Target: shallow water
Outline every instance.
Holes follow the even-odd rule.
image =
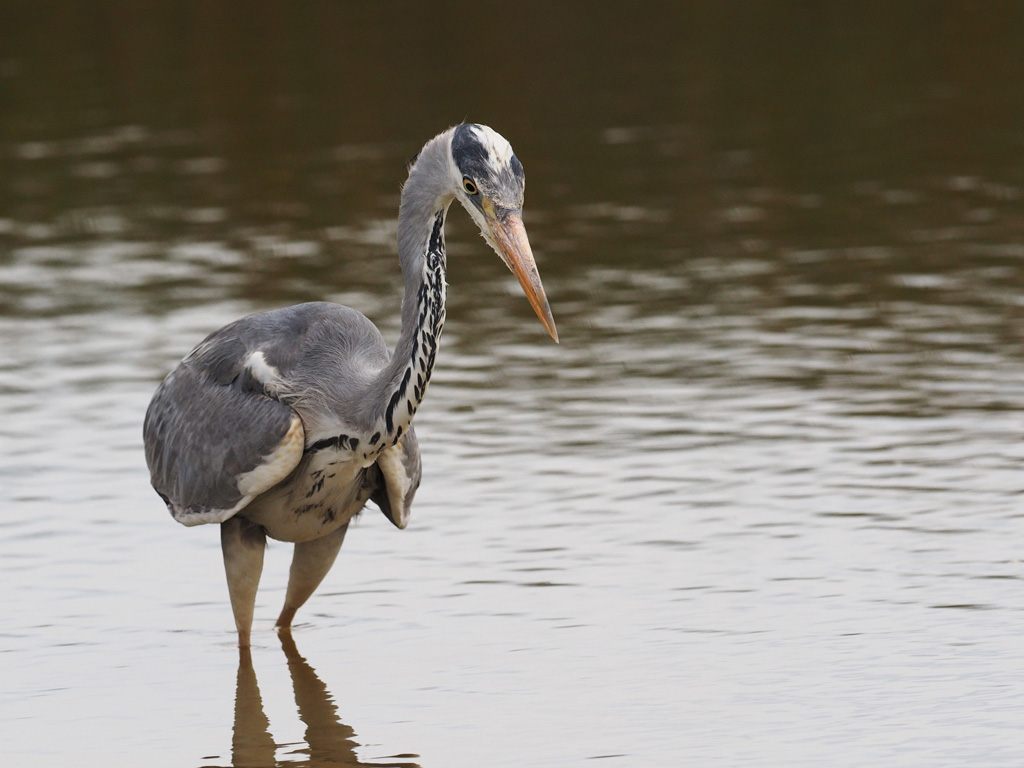
[[[241,6],[157,5],[149,16],[116,2],[97,15],[41,4],[3,11],[0,236],[0,707],[5,765],[569,765],[1018,766],[1023,760],[1021,535],[1024,265],[1020,132],[1022,19],[960,8],[799,13],[732,4],[715,12],[680,3],[639,19],[612,8],[579,26],[573,4],[512,10],[498,27],[456,2],[442,20],[391,2],[358,11],[341,4]],[[237,656],[215,529],[178,527],[149,487],[141,446],[141,417],[160,377],[207,332],[247,312],[322,297],[360,308],[394,340],[400,297],[393,224],[404,164],[430,134],[463,117],[488,122],[512,140],[529,176],[526,220],[563,343],[552,345],[511,278],[454,209],[449,223],[449,315],[432,389],[416,422],[426,469],[408,530],[399,533],[372,508],[353,526],[338,562],[283,646],[271,627],[282,600],[291,547],[272,542],[260,593],[251,661]],[[493,53],[489,69],[463,63],[466,39]]]

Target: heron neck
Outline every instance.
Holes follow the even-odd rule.
[[[422,173],[421,163],[427,160],[422,153],[402,193],[398,235],[399,255],[405,284],[401,332],[391,359],[379,378],[378,423],[385,444],[394,444],[408,428],[416,411],[424,396],[431,376],[445,316],[446,286],[446,270],[444,224],[452,196],[443,189],[431,189],[423,185],[423,178],[446,178],[437,174]]]

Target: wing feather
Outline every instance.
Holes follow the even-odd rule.
[[[194,356],[190,356],[162,382],[145,416],[144,441],[153,486],[166,503],[175,519],[186,525],[225,521],[246,506],[250,501],[288,476],[301,461],[304,443],[303,423],[294,409],[256,390],[240,375],[224,384]]]
[[[410,427],[397,444],[384,451],[377,460],[376,465],[381,474],[383,482],[378,485],[371,497],[388,519],[399,529],[405,529],[411,516],[411,505],[420,483],[422,471],[420,455],[414,429]]]

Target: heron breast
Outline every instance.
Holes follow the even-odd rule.
[[[306,457],[291,477],[284,483],[259,497],[243,512],[247,518],[263,527],[272,539],[291,542],[309,541],[331,533],[350,521],[364,506],[374,489],[365,483],[364,468],[350,459],[351,453],[334,448],[324,448]]]

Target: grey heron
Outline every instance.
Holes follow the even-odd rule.
[[[153,485],[175,519],[186,526],[220,523],[222,552],[239,645],[248,647],[267,537],[295,544],[284,604],[276,625],[286,629],[334,563],[351,519],[372,499],[394,526],[405,529],[421,475],[421,461],[412,421],[429,384],[445,316],[446,276],[444,225],[450,203],[457,198],[479,227],[483,237],[515,274],[538,317],[556,343],[557,332],[522,220],[524,169],[507,141],[487,126],[460,123],[427,142],[411,166],[401,194],[397,235],[399,260],[404,280],[401,331],[392,353],[377,328],[359,311],[333,303],[313,302],[252,314],[213,332],[179,363],[157,388],[144,419],[144,445]]]

